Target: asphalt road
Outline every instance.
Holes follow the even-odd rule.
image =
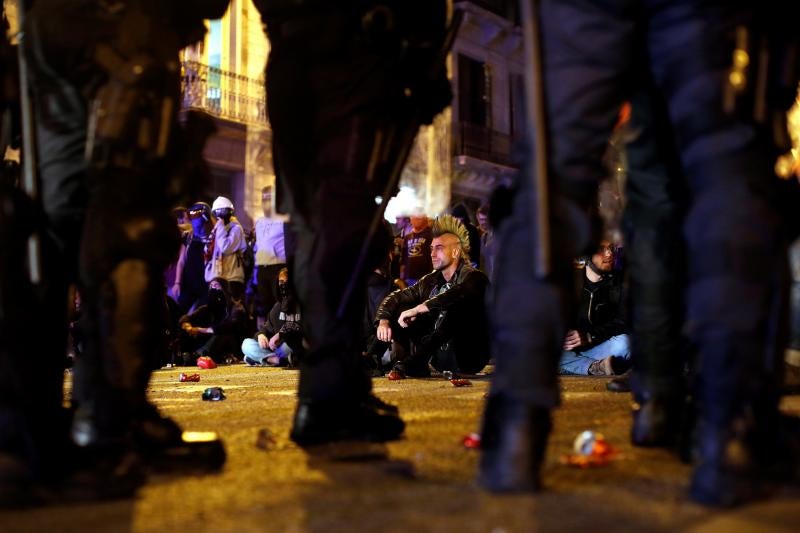
[[[456,388],[442,379],[391,381],[376,378],[375,391],[383,398],[400,406],[407,428],[404,440],[386,445],[347,445],[323,447],[309,454],[287,440],[294,403],[297,373],[291,370],[252,368],[239,365],[200,371],[200,383],[178,383],[179,368],[154,372],[149,395],[161,410],[189,429],[216,431],[224,438],[229,458],[220,474],[201,476],[161,476],[151,478],[134,499],[105,503],[93,503],[0,513],[0,531],[83,531],[232,532],[245,531],[308,532],[352,531],[413,532],[474,532],[497,533],[548,531],[684,531],[755,532],[800,530],[800,490],[785,487],[768,500],[730,511],[709,510],[690,503],[685,496],[689,469],[667,451],[635,449],[628,444],[630,396],[605,392],[603,378],[563,378],[563,406],[558,410],[544,474],[546,490],[536,495],[497,497],[479,490],[474,482],[478,453],[463,446],[462,437],[478,428],[487,379],[476,379],[470,387]],[[570,451],[575,436],[584,429],[600,430],[620,454],[608,466],[582,470],[561,464],[559,458]],[[201,391],[210,386],[223,386],[228,399],[221,402],[201,402]],[[800,395],[785,398],[785,409],[800,415]]]

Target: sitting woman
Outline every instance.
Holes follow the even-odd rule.
[[[179,322],[181,333],[181,351],[184,355],[184,364],[194,364],[189,359],[201,356],[210,356],[216,363],[231,362],[240,359],[239,340],[247,335],[247,313],[240,301],[229,298],[222,285],[218,280],[212,280],[209,285],[208,303],[199,307],[191,313],[182,317]]]
[[[241,347],[245,363],[252,366],[296,366],[297,356],[302,352],[302,330],[299,307],[289,288],[288,279],[288,269],[282,268],[278,276],[278,290],[279,300],[271,309],[266,321],[254,338],[245,339]]]

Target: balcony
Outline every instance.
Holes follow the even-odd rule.
[[[456,125],[454,129],[453,136],[455,147],[455,156],[465,156],[506,166],[512,167],[512,148],[515,140],[511,135],[503,133],[478,125],[463,122]]]
[[[265,91],[263,77],[255,79],[193,61],[182,61],[181,68],[182,109],[200,109],[219,118],[249,125],[268,126]]]

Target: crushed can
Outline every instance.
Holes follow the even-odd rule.
[[[202,399],[205,401],[221,401],[226,399],[223,389],[220,387],[210,387],[205,389],[202,395]]]

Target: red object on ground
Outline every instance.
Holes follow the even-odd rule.
[[[602,434],[586,431],[581,434],[576,440],[576,453],[568,454],[561,456],[560,462],[567,465],[582,468],[586,468],[604,466],[620,456],[617,450],[606,441]],[[581,450],[581,446],[586,448]]]
[[[200,380],[200,375],[195,373],[196,374],[192,374],[180,373],[179,376],[179,381],[182,382],[199,382]]]
[[[399,380],[406,379],[406,376],[401,372],[395,369],[392,369],[387,375],[387,379],[392,380]]]
[[[476,433],[470,433],[463,438],[463,444],[465,448],[472,449],[479,449],[481,446],[481,438],[480,434]]]
[[[451,379],[450,382],[454,387],[459,387],[472,386],[472,382],[467,379],[462,378],[458,378],[456,379]]]
[[[198,358],[196,363],[198,368],[205,369],[213,369],[217,367],[217,366],[213,359],[207,356],[202,356]]]

